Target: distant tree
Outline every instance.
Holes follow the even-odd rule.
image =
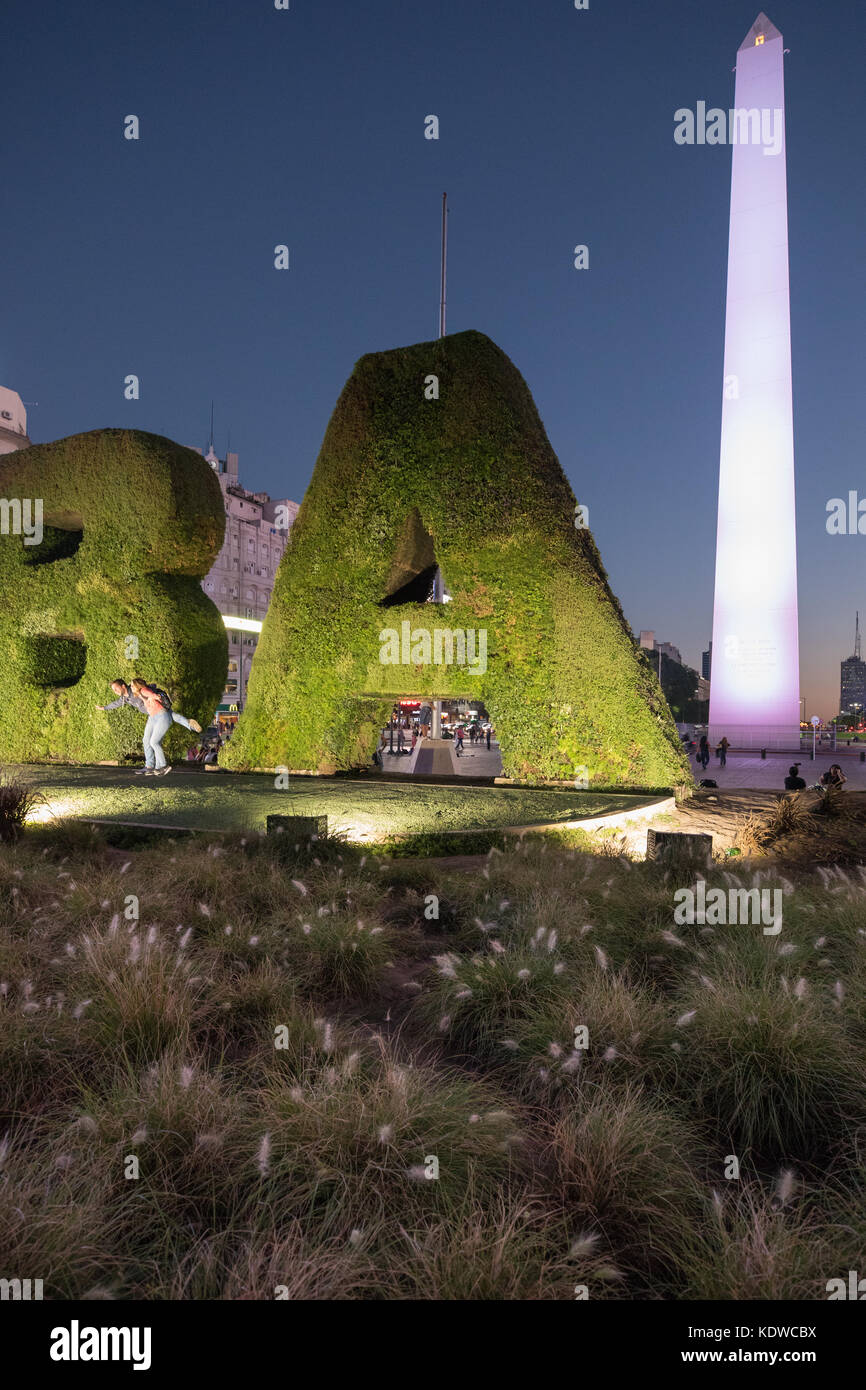
[[[707,719],[708,702],[696,700],[696,694],[699,678],[696,670],[676,661],[664,654],[662,660],[661,681],[662,689],[675,720],[679,722],[705,723]],[[647,651],[645,655],[658,676],[659,664],[659,651]]]

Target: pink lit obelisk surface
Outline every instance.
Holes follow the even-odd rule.
[[[737,54],[735,108],[743,116],[730,120],[729,137],[733,142],[724,368],[709,737],[715,743],[725,734],[734,747],[799,747],[799,664],[785,139],[772,145],[767,138],[773,126],[784,131],[783,37],[764,14],[760,14]],[[761,138],[754,113],[760,112]]]

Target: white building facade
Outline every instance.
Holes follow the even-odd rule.
[[[270,602],[274,581],[299,505],[287,499],[273,499],[265,492],[251,493],[240,485],[238,474],[238,454],[228,452],[225,459],[219,459],[211,446],[204,456],[219,477],[226,513],[226,527],[223,545],[214,565],[201,585],[223,615],[229,639],[228,681],[217,714],[230,720],[244,709],[250,670],[262,624]]]

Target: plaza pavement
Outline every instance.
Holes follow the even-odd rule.
[[[419,740],[412,756],[389,755],[387,748],[383,754],[383,772],[410,775],[414,772],[450,776],[493,778],[501,776],[502,762],[498,741],[492,740],[489,754],[485,745],[478,744],[473,748],[467,737],[464,744],[464,753],[459,757],[455,757],[451,740]]]
[[[747,789],[771,791],[782,791],[789,766],[794,762],[800,761],[800,774],[809,786],[816,783],[833,762],[838,762],[848,780],[846,786],[853,790],[866,790],[866,761],[860,763],[860,750],[866,752],[866,745],[853,745],[849,748],[840,743],[835,753],[831,751],[816,752],[814,763],[807,752],[798,754],[768,752],[765,760],[757,753],[729,754],[723,769],[714,753],[705,774],[691,755],[690,762],[697,783],[704,777],[715,780],[720,790]],[[501,777],[501,757],[498,743],[494,739],[489,753],[483,744],[472,748],[467,739],[463,756],[452,760],[453,766],[435,770],[446,774],[470,777]],[[384,772],[410,774],[414,771],[418,753],[433,744],[433,740],[420,740],[414,757],[384,755]],[[450,752],[450,746],[446,742],[442,747]]]
[[[784,781],[791,763],[800,762],[800,773],[809,787],[817,782],[833,763],[838,763],[847,779],[846,786],[853,790],[866,790],[866,762],[860,762],[859,754],[864,745],[852,745],[849,749],[843,744],[834,752],[816,752],[814,763],[808,753],[793,754],[768,752],[765,760],[758,753],[728,754],[726,767],[722,768],[714,753],[705,773],[693,757],[689,760],[697,783],[704,777],[717,781],[719,790],[729,789],[784,790]]]

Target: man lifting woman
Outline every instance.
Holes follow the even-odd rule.
[[[137,770],[136,775],[164,776],[172,770],[162,747],[162,742],[173,721],[195,732],[201,732],[200,724],[173,710],[170,698],[163,689],[146,683],[137,677],[128,684],[120,678],[112,682],[110,687],[117,698],[108,705],[96,705],[97,709],[108,711],[126,706],[136,709],[147,717],[142,741],[146,766]]]

